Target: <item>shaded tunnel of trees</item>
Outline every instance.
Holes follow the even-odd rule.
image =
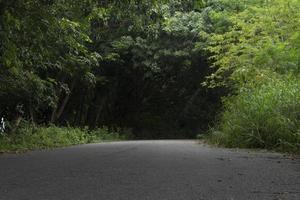
[[[10,121],[11,126],[17,126],[23,120],[31,123],[43,125],[54,124],[62,126],[87,127],[91,129],[105,126],[112,130],[116,129],[131,132],[138,138],[192,138],[196,135],[207,130],[214,121],[221,106],[220,98],[226,94],[225,88],[207,88],[203,83],[213,71],[206,47],[206,35],[213,31],[208,11],[218,6],[218,1],[171,0],[167,1],[111,1],[89,0],[76,1],[68,0],[0,0],[0,114]]]

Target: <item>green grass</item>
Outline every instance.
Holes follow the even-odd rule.
[[[46,127],[34,127],[26,125],[17,130],[17,132],[13,134],[0,135],[0,152],[21,152],[30,150],[43,149],[55,148],[59,147],[63,147],[80,144],[92,143],[106,141],[124,140],[129,138],[127,136],[116,133],[112,133],[105,129],[99,129],[92,131],[83,130],[78,128],[66,127],[58,127],[54,126]]]
[[[279,79],[269,81],[263,84],[245,88],[237,95],[226,99],[225,104],[225,111],[221,118],[220,124],[211,133],[209,137],[209,142],[219,145],[232,148],[232,147],[247,148],[261,148],[279,151],[281,152],[300,153],[300,81],[296,79],[286,78],[278,80]]]

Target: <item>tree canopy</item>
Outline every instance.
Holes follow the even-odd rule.
[[[6,115],[11,121],[21,117],[34,123],[82,126],[88,126],[92,128],[106,126],[113,128],[128,128],[140,131],[143,138],[152,131],[164,138],[173,131],[182,129],[196,131],[207,129],[209,123],[213,118],[219,104],[218,92],[208,90],[200,84],[209,73],[206,50],[199,46],[207,40],[202,36],[206,34],[205,15],[202,11],[205,2],[172,0],[172,1],[98,1],[89,0],[78,2],[70,0],[37,1],[31,0],[21,1],[1,1],[1,74],[0,85],[1,113]]]

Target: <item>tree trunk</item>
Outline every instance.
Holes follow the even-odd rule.
[[[54,108],[51,116],[51,123],[55,123],[61,116],[68,102],[75,85],[75,79],[74,79],[71,84],[70,91],[68,94],[66,94],[60,106],[58,107],[60,108],[56,107]]]
[[[96,128],[98,124],[99,119],[104,107],[104,105],[106,101],[106,97],[105,97],[100,100],[100,97],[101,96],[97,95],[96,100],[96,102],[101,101],[101,104],[96,106],[91,107],[89,108],[94,110],[92,112],[91,110],[90,119],[89,128],[92,129]]]
[[[183,110],[182,115],[186,114],[186,112],[187,114],[189,110],[193,104],[197,97],[201,91],[201,88],[198,88],[193,94],[189,100],[187,102]]]
[[[34,109],[32,105],[32,102],[30,102],[29,108],[30,120],[32,123],[32,124],[36,123],[33,121],[35,120],[34,113]]]

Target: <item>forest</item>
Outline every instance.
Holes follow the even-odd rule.
[[[0,137],[0,151],[39,148],[45,146],[56,146],[92,142],[102,139],[135,139],[190,138],[203,137],[210,143],[227,147],[254,148],[263,148],[287,152],[300,152],[300,25],[300,1],[296,0],[163,0],[80,0],[0,0],[0,117],[4,118],[6,127],[4,132]]]

